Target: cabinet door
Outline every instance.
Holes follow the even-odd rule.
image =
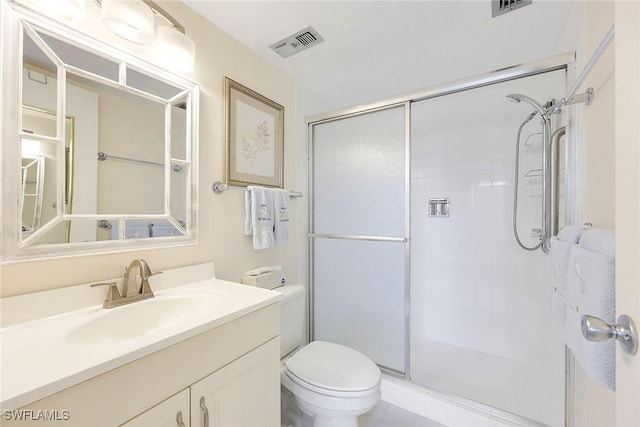
[[[120,427],[146,427],[150,426],[163,427],[185,427],[190,425],[190,409],[189,405],[190,399],[189,389],[185,389],[125,423]]]
[[[243,356],[191,386],[191,410],[193,427],[211,427],[218,426],[231,427],[280,426],[280,347],[279,338],[275,338]]]

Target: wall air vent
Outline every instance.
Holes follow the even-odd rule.
[[[319,35],[319,33],[310,26],[296,33],[291,35],[280,41],[271,45],[270,48],[284,58],[285,58],[309,48],[325,40]]]
[[[491,0],[492,8],[492,17],[496,17],[525,6],[531,5],[533,0]]]

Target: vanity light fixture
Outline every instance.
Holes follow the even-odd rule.
[[[156,62],[169,68],[190,72],[194,70],[195,54],[195,43],[185,35],[185,28],[167,12],[152,0],[95,0],[102,8],[101,14],[103,21],[114,33],[130,41],[143,45],[154,44]],[[154,15],[163,18],[168,25],[161,24],[155,30]]]
[[[150,45],[154,39],[154,15],[151,9],[141,0],[101,0],[101,17],[104,24],[119,36],[134,43],[142,45]]]
[[[183,71],[189,72],[193,71],[195,63],[195,43],[191,39],[174,27],[164,26],[159,26],[157,30],[155,46],[156,54],[156,61],[168,67]]]
[[[13,0],[18,3],[22,4],[31,9],[41,12],[43,14],[56,16],[68,20],[84,17],[85,4],[84,0],[60,0],[56,1],[48,0]]]

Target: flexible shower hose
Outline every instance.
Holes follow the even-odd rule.
[[[538,112],[534,111],[527,117],[519,127],[516,138],[515,174],[514,187],[514,194],[513,221],[512,221],[515,240],[520,247],[528,251],[533,251],[539,249],[542,245],[544,241],[543,237],[538,244],[532,247],[529,247],[522,243],[519,236],[517,228],[518,197],[519,173],[520,144],[521,131],[526,124],[535,117]]]

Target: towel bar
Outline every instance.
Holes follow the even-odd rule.
[[[212,186],[212,191],[216,194],[221,194],[226,191],[231,190],[239,190],[246,191],[246,187],[233,186],[223,183],[219,181],[215,181]],[[304,195],[301,192],[289,191],[289,199],[295,199],[300,198]]]

